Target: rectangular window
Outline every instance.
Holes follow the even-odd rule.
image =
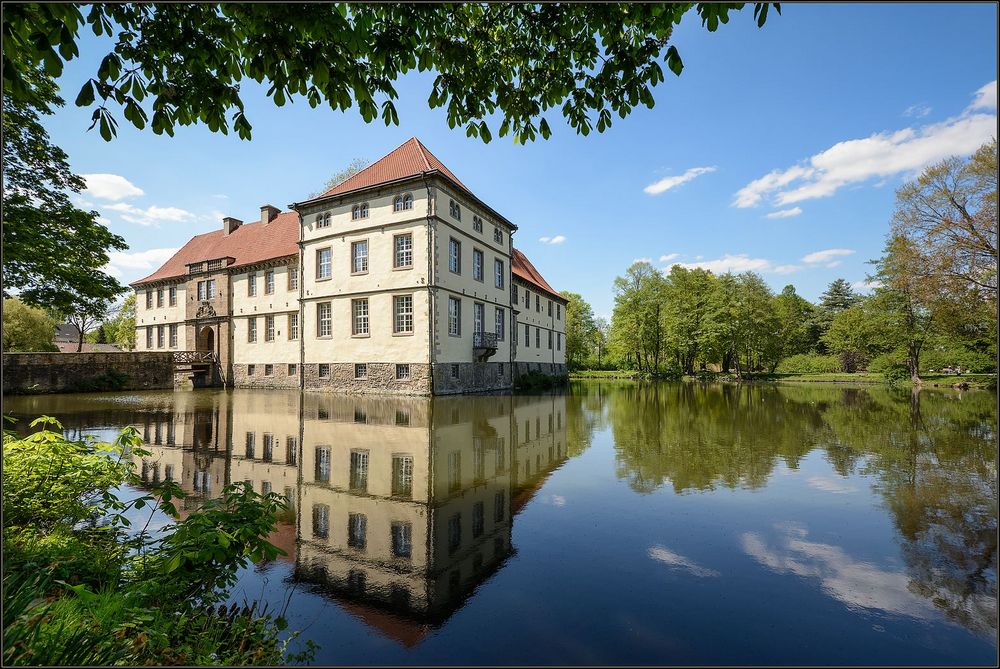
[[[275,338],[275,317],[272,315],[266,315],[265,318],[265,341],[272,342]]]
[[[367,379],[367,363],[356,363],[354,367],[355,369],[355,379]]]
[[[503,289],[505,285],[505,278],[504,265],[503,260],[495,259],[495,287],[499,289]]]
[[[410,368],[409,364],[396,364],[396,378],[401,380],[410,379]]]
[[[329,506],[324,504],[314,504],[312,508],[313,532],[313,537],[325,539],[329,537]]]
[[[320,279],[331,278],[331,248],[324,248],[316,251],[316,278]]]
[[[198,300],[203,300],[207,299],[206,284],[208,282],[202,281],[197,282],[197,296]]]
[[[211,279],[206,281],[207,299],[213,299],[216,295],[216,279]]]
[[[273,364],[265,364],[264,367],[264,375],[267,376],[273,376]]]
[[[448,297],[448,329],[449,335],[456,336],[460,336],[461,332],[461,303],[459,299],[454,297]]]
[[[472,268],[473,278],[479,281],[483,281],[483,270],[484,256],[483,252],[477,249],[473,249],[473,263]]]
[[[163,288],[158,288],[156,291],[156,305],[158,308],[163,306],[164,290]]]
[[[561,320],[561,304],[556,303],[556,314],[557,320]]]
[[[540,295],[536,294],[535,297],[535,309],[537,313],[541,313],[540,304]]]
[[[411,233],[396,235],[394,238],[394,268],[405,268],[412,267],[413,263],[413,239]]]
[[[473,313],[474,317],[474,333],[479,334],[483,332],[485,308],[484,304],[476,302],[474,305]]]
[[[494,522],[502,522],[505,517],[505,491],[500,491],[495,494],[494,513]]]
[[[177,286],[170,286],[168,293],[168,302],[169,306],[176,306],[177,302]]]
[[[274,278],[274,270],[265,270],[264,278],[265,288],[265,294],[273,294],[275,285]]]
[[[287,376],[297,376],[297,364],[287,364]]]
[[[365,241],[352,242],[352,273],[363,273],[368,271],[368,243],[366,239]]]
[[[413,300],[412,295],[393,296],[393,303],[394,319],[393,332],[397,334],[413,333]]]
[[[248,337],[247,342],[253,343],[257,341],[257,317],[251,317],[247,319],[248,325]]]
[[[503,235],[499,227],[495,226],[494,229],[494,241],[499,244],[503,244]]]
[[[327,363],[320,363],[318,366],[318,374],[319,378],[330,378],[330,365]]]
[[[550,350],[552,349],[553,339],[553,334],[551,330],[549,330],[548,333],[548,349]]]
[[[448,453],[448,488],[449,492],[454,492],[460,490],[462,481],[461,476],[461,451],[456,450]]]
[[[299,317],[298,313],[288,314],[288,340],[297,340],[299,337]]]
[[[165,329],[162,325],[157,327],[157,348],[165,348]]]
[[[524,305],[526,308],[530,308],[530,294],[528,290],[526,288],[525,293],[525,298]]]
[[[536,349],[541,347],[540,340],[540,332],[541,332],[540,328],[536,327],[535,332],[535,345]]]
[[[458,379],[460,375],[460,368],[458,364],[451,364],[451,377],[454,379]]]
[[[332,335],[331,312],[331,302],[317,303],[317,337],[328,337]]]
[[[270,433],[264,433],[263,438],[263,447],[262,460],[265,462],[272,462],[273,458],[274,436]],[[265,367],[265,375],[267,375],[266,366]]]
[[[253,459],[255,456],[255,432],[246,432],[245,437],[245,455],[247,459]]]
[[[495,307],[495,331],[498,341],[504,341],[505,335],[505,310],[501,307]]]
[[[457,513],[449,518],[448,525],[448,550],[449,554],[456,552],[461,544],[461,513]]]
[[[247,367],[247,375],[249,376],[253,376],[255,372],[255,365],[250,363]]]
[[[286,451],[285,462],[289,465],[295,465],[297,461],[297,437],[288,436],[286,439]]]
[[[287,271],[288,271],[288,291],[298,290],[298,286],[299,282],[298,280],[299,276],[298,267],[294,266],[289,266]]]
[[[413,457],[409,455],[393,455],[392,460],[392,496],[408,498],[412,496],[413,466]]]
[[[391,525],[392,552],[394,556],[404,558],[410,558],[412,551],[412,525],[408,522],[394,521]]]
[[[562,350],[561,345],[561,333],[556,333],[557,343],[557,350],[561,351]]]
[[[329,446],[318,446],[315,450],[315,480],[321,482],[330,482],[331,450]]]
[[[525,323],[524,335],[525,333],[525,339],[524,343],[525,347],[530,347],[530,326]]]
[[[369,452],[366,450],[352,450],[350,454],[350,489],[356,491],[367,491],[368,463]]]
[[[150,290],[146,290],[146,309],[150,309],[153,308],[153,292]],[[199,284],[200,286],[200,281]]]
[[[366,539],[367,519],[365,514],[350,513],[348,525],[348,546],[361,550],[364,550],[366,546]]]
[[[548,316],[552,318],[553,312],[553,302],[550,298],[550,300],[548,300]]]
[[[453,238],[450,238],[449,243],[449,268],[452,273],[460,274],[461,269],[460,260],[461,245],[460,242]]]
[[[477,538],[483,535],[484,529],[484,503],[481,501],[474,503],[472,517],[472,534],[473,538]]]
[[[369,303],[368,298],[352,299],[352,335],[369,335]]]
[[[256,278],[257,276],[255,272],[248,273],[247,282],[247,296],[256,296],[257,292],[256,285]]]
[[[178,345],[178,324],[171,324],[169,327],[169,346],[172,348],[176,348]]]

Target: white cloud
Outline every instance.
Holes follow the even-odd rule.
[[[109,263],[103,268],[105,272],[117,278],[121,279],[125,277],[140,278],[151,273],[158,268],[177,252],[179,248],[159,248],[136,252],[125,252],[113,251],[109,253]]]
[[[910,117],[921,118],[927,116],[932,110],[932,108],[922,103],[918,103],[909,107],[903,112],[903,116]]]
[[[739,273],[746,271],[769,271],[772,267],[770,260],[759,258],[752,258],[747,254],[726,254],[722,257],[717,259],[690,263],[682,263],[681,266],[689,269],[700,268],[712,271],[717,274],[729,272]]]
[[[639,257],[641,258],[636,258],[632,260],[632,263],[652,263],[652,258],[648,257]]]
[[[757,206],[768,197],[774,206],[784,206],[807,200],[831,196],[843,187],[860,184],[874,178],[883,178],[916,173],[930,164],[955,155],[969,155],[996,134],[997,114],[975,110],[996,110],[996,84],[995,80],[979,89],[972,104],[959,115],[939,123],[889,132],[874,133],[868,137],[840,142],[798,164],[783,170],[779,169],[751,182],[737,192],[732,206],[740,208]]]
[[[829,492],[835,494],[842,494],[856,492],[858,489],[846,483],[832,478],[819,476],[814,476],[807,479],[807,484],[811,487],[825,492]]]
[[[158,226],[160,222],[166,221],[171,222],[180,222],[194,219],[194,214],[183,209],[175,207],[161,207],[154,205],[144,209],[124,202],[102,205],[102,209],[118,212],[123,220],[142,226]]]
[[[657,195],[682,184],[692,180],[700,175],[716,171],[716,167],[713,166],[709,167],[697,167],[686,170],[682,175],[676,176],[666,177],[649,185],[644,188],[644,192],[651,195]]]
[[[864,280],[858,281],[851,284],[852,289],[859,292],[867,292],[881,286],[881,282],[876,280],[871,281]]]
[[[693,575],[699,577],[717,577],[720,575],[718,571],[703,567],[691,560],[661,545],[652,546],[648,551],[648,556],[652,559],[665,564],[673,568],[678,568],[687,571]]]
[[[766,218],[771,219],[778,219],[794,217],[802,214],[803,210],[799,207],[795,207],[788,209],[780,210],[772,212],[766,215]]]
[[[567,238],[563,235],[556,235],[552,237],[544,236],[539,238],[540,242],[554,245],[563,243]]]
[[[997,98],[998,94],[997,87],[997,81],[995,80],[977,90],[974,101],[970,105],[970,109],[988,109],[997,110]]]
[[[852,255],[856,251],[849,249],[827,249],[808,254],[800,259],[807,264],[814,264],[829,263],[833,261],[838,257]]]
[[[663,255],[659,258],[660,262],[668,262],[675,259],[681,255],[678,253],[671,253]]]
[[[788,264],[784,265],[779,265],[774,267],[773,271],[778,274],[789,274],[801,270],[802,268],[801,266],[792,264]]]
[[[144,191],[133,184],[124,177],[115,174],[97,173],[81,175],[86,183],[86,192],[99,199],[115,201],[138,196],[144,195]]]

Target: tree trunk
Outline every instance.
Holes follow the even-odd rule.
[[[82,352],[82,348],[84,341],[84,335],[82,327],[78,328],[79,335],[77,352]]]
[[[917,385],[923,384],[919,376],[919,346],[918,346],[912,344],[907,347],[907,362],[912,382]]]

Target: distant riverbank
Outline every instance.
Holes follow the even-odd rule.
[[[707,372],[702,374],[682,377],[677,380],[717,383],[746,382],[804,383],[830,383],[876,385],[889,385],[888,380],[881,374],[864,372],[850,373],[773,374],[769,375],[756,375],[741,380],[731,374],[727,374]],[[969,388],[994,389],[998,386],[996,374],[975,374],[953,375],[929,373],[921,377],[923,387],[952,387],[958,384],[968,384]],[[670,377],[651,377],[633,370],[583,370],[570,373],[569,380],[670,380]],[[898,386],[909,387],[913,385],[909,379],[895,383]]]

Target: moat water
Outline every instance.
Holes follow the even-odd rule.
[[[47,414],[61,419],[68,433],[111,436],[126,424],[138,426],[153,453],[139,468],[149,483],[171,476],[189,493],[188,510],[236,480],[289,497],[291,505],[272,538],[288,555],[244,570],[234,598],[263,600],[275,611],[286,605],[290,627],[318,644],[317,664],[995,664],[997,657],[997,394],[990,392],[908,391],[834,386],[718,386],[584,382],[559,395],[415,399],[330,396],[273,391],[207,391],[119,393],[5,398],[4,411],[25,419]]]

